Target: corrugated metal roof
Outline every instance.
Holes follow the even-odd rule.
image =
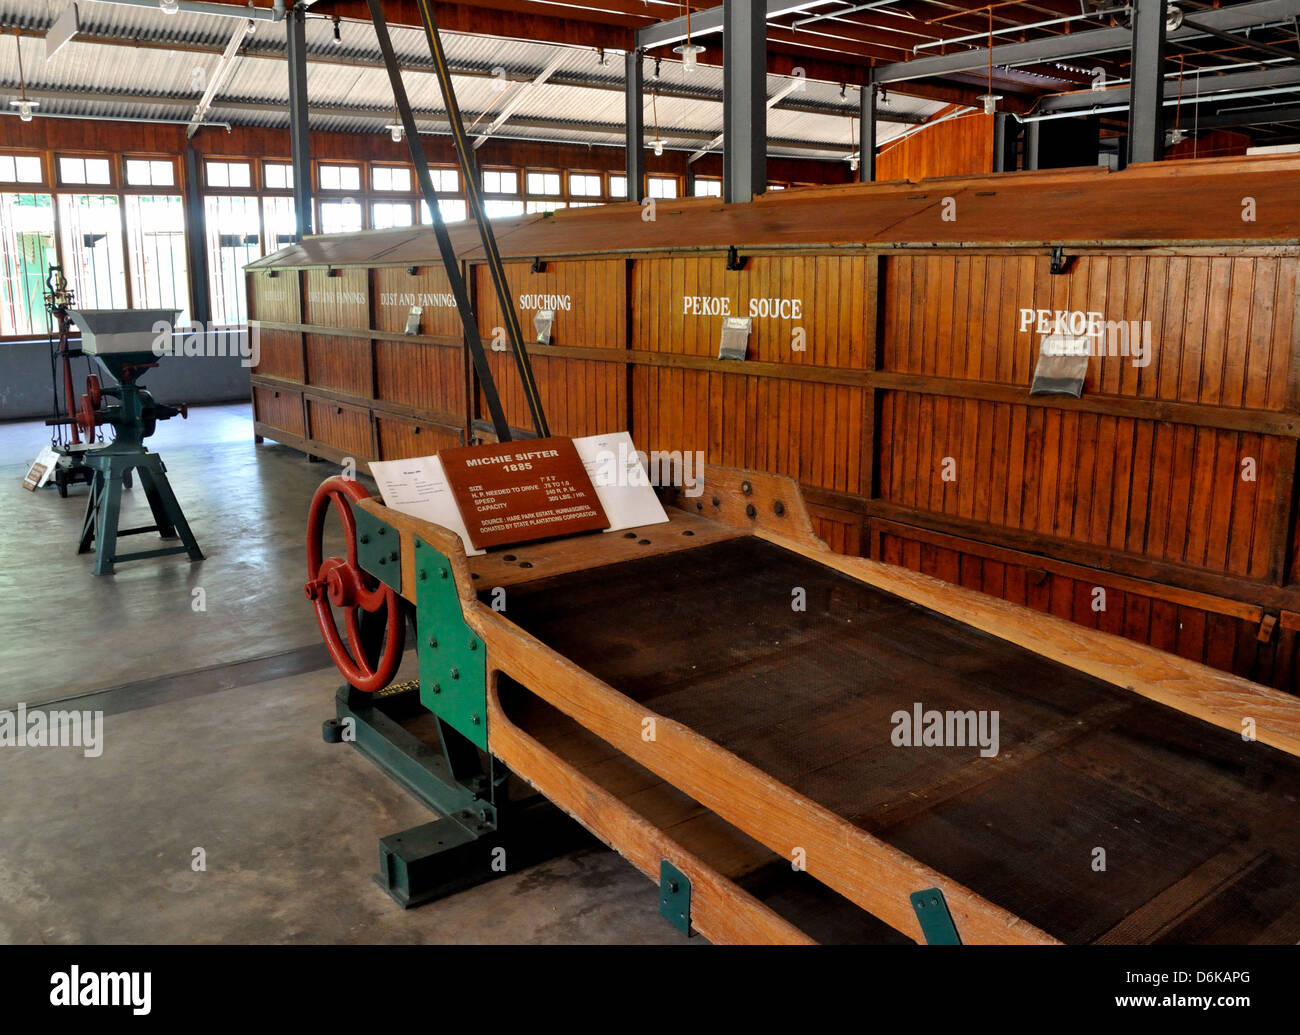
[[[184,107],[159,101],[196,103],[221,60],[221,52],[241,23],[238,19],[182,13],[169,17],[153,6],[128,6],[79,0],[81,34],[47,61],[40,36],[21,37],[23,72],[43,112],[141,117],[141,110],[172,119],[187,114]],[[621,144],[624,115],[623,55],[608,51],[603,65],[596,49],[459,33],[442,34],[459,103],[472,132],[484,132],[504,105],[514,105],[512,117],[494,134],[503,138],[596,144]],[[341,23],[341,45],[333,42],[333,24],[327,17],[308,17],[308,88],[314,129],[354,132],[378,132],[392,117],[392,92],[371,24],[352,21]],[[678,61],[655,62],[646,58],[646,138],[653,141],[658,125],[670,149],[701,147],[722,131],[722,69],[703,64],[688,73]],[[207,117],[237,124],[288,126],[284,23],[255,21]],[[808,80],[789,99],[805,111],[778,106],[768,111],[770,153],[839,158],[850,147],[858,101],[858,88]],[[392,26],[393,46],[408,69],[403,80],[423,126],[441,128],[436,116],[445,110],[421,29]],[[42,32],[65,10],[71,0],[0,0],[0,24]],[[0,84],[16,96],[18,69],[14,37],[0,41]],[[902,114],[929,116],[942,104],[891,93],[889,108]],[[877,141],[890,140],[906,127],[881,122]],[[552,80],[535,87],[529,81],[554,60]],[[769,96],[787,85],[789,79],[769,76]]]

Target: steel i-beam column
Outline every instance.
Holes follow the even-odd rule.
[[[874,82],[869,78],[860,90],[860,114],[858,148],[859,163],[858,170],[858,182],[873,182],[876,178],[876,151],[875,147],[877,116],[877,88]]]
[[[747,202],[766,191],[766,31],[765,6],[746,0],[724,0],[723,20],[724,108],[724,202]]]
[[[290,148],[292,164],[296,227],[298,240],[312,232],[313,225],[306,66],[305,22],[306,4],[299,2],[289,11],[285,20],[286,27],[289,85]]]
[[[1166,0],[1136,0],[1134,7],[1131,53],[1131,77],[1128,142],[1128,157],[1130,162],[1146,162],[1160,160],[1164,150],[1163,117],[1163,80],[1162,75],[1166,45]]]
[[[643,53],[639,48],[632,48],[625,56],[626,142],[627,197],[629,201],[640,202],[645,169],[644,146],[644,110]]]

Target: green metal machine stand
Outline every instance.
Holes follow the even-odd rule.
[[[168,481],[161,457],[145,447],[144,440],[155,432],[158,421],[186,415],[186,409],[159,403],[138,381],[143,374],[157,365],[160,354],[153,350],[159,337],[168,345],[177,314],[176,310],[68,310],[68,318],[82,330],[82,352],[95,358],[116,384],[101,388],[98,377],[89,378],[77,421],[90,432],[99,425],[111,425],[115,433],[112,442],[85,450],[81,462],[94,473],[77,553],[88,553],[92,539],[95,543],[94,575],[112,574],[116,562],[185,553],[195,562],[204,558]],[[118,529],[122,488],[130,485],[132,472],[138,472],[155,524],[126,529]],[[118,555],[117,537],[157,531],[164,540],[181,539],[181,545]]]
[[[170,486],[160,455],[143,449],[138,452],[118,453],[110,446],[86,453],[85,462],[94,473],[78,550],[78,554],[88,552],[93,538],[96,553],[93,571],[95,575],[112,574],[116,562],[187,553],[191,561],[203,560],[203,555]],[[151,525],[122,529],[118,528],[122,488],[136,470],[155,522]],[[117,554],[117,537],[157,531],[164,540],[181,539],[180,545],[123,554]]]

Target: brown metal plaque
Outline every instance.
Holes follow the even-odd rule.
[[[610,524],[571,439],[562,436],[523,441],[446,449],[438,453],[473,547],[481,549],[607,528]]]

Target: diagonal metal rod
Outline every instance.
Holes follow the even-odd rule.
[[[367,0],[379,44],[393,91],[395,102],[421,190],[429,209],[441,257],[464,329],[471,358],[482,387],[496,435],[503,443],[512,439],[510,428],[498,395],[492,370],[486,355],[457,257],[440,211],[439,200],[431,178],[426,158],[379,0]],[[458,113],[453,116],[453,124],[459,124]]]
[[[478,226],[487,264],[505,324],[506,331],[535,430],[538,436],[545,437],[550,433],[500,256],[492,229],[484,211],[473,148],[465,131],[452,81],[452,75],[442,44],[429,0],[417,0],[443,98],[464,182],[466,200]],[[379,0],[368,0],[374,11]]]

